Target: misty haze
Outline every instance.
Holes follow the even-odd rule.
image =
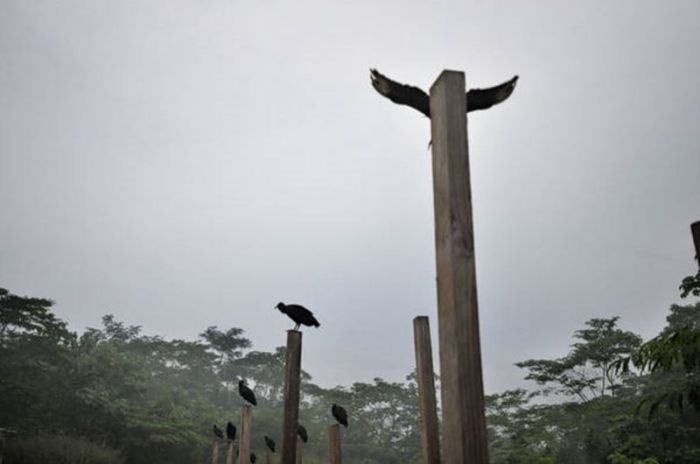
[[[64,1],[4,0],[0,10],[0,464],[71,463],[95,464],[224,463],[354,463],[635,464],[700,463],[700,213],[700,3],[689,1],[498,2],[256,2],[245,0]]]

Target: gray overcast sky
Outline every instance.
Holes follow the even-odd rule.
[[[279,301],[303,303],[315,311],[323,327],[306,331],[303,365],[324,386],[380,377],[398,381],[413,368],[412,317],[436,312],[429,121],[413,110],[391,104],[371,89],[367,68],[375,67],[397,80],[428,88],[443,68],[465,70],[469,87],[490,86],[518,74],[522,77],[512,98],[501,106],[469,115],[469,124],[481,325],[486,388],[490,392],[521,385],[522,373],[511,364],[529,358],[563,355],[573,332],[591,317],[621,316],[621,326],[649,337],[662,327],[669,304],[678,301],[678,281],[694,269],[689,223],[700,218],[700,27],[700,2],[587,1],[577,2],[237,1],[55,1],[5,0],[0,3],[0,283],[15,293],[54,298],[57,313],[77,330],[99,325],[103,313],[167,337],[193,338],[208,325],[243,327],[259,350],[283,344],[289,322],[272,307]]]

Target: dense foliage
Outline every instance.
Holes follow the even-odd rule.
[[[0,288],[0,430],[6,438],[5,462],[18,464],[39,462],[130,463],[186,463],[210,461],[213,422],[222,427],[230,420],[236,423],[241,401],[236,393],[237,381],[245,377],[259,398],[253,421],[253,449],[263,454],[263,434],[280,441],[285,347],[270,352],[256,351],[240,328],[206,328],[197,341],[171,340],[143,334],[141,329],[104,316],[102,326],[77,335],[51,313],[51,300],[18,296]],[[659,336],[643,344],[640,336],[620,328],[616,317],[592,319],[574,333],[569,352],[559,358],[526,360],[518,364],[537,388],[508,391],[486,397],[491,463],[508,464],[528,463],[605,464],[700,463],[700,409],[694,401],[699,367],[692,355],[700,323],[700,303],[671,307],[667,325]],[[331,421],[330,404],[339,402],[350,412],[351,423],[343,438],[344,461],[351,463],[420,463],[420,438],[416,385],[412,374],[403,383],[382,380],[326,389],[314,384],[309,373],[303,372],[301,421],[309,431],[310,441],[304,450],[306,463],[327,462],[326,431]]]

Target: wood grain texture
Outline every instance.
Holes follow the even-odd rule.
[[[289,330],[287,333],[287,342],[285,376],[284,399],[283,440],[282,445],[282,464],[294,464],[296,460],[297,432],[299,412],[300,390],[301,355],[302,343],[302,333],[295,330]]]
[[[239,447],[238,464],[249,464],[249,459],[251,450],[250,446],[251,436],[252,414],[252,406],[247,404],[242,406],[241,413],[241,419],[239,431]]]
[[[226,464],[233,464],[234,460],[235,453],[234,452],[234,443],[233,441],[229,441],[227,448],[226,459]]]
[[[469,164],[464,73],[444,70],[430,89],[436,253],[441,388],[443,416],[443,456],[445,464],[488,464],[488,456],[480,346]]]
[[[211,463],[214,464],[218,464],[219,446],[219,441],[218,439],[214,439],[212,445],[212,454]]]
[[[421,435],[423,462],[427,464],[440,464],[439,433],[433,363],[429,320],[427,316],[418,316],[413,320],[417,378],[421,419]]]
[[[302,464],[303,456],[303,445],[304,445],[303,441],[299,439],[297,442],[297,444],[296,459],[295,464]]]
[[[335,424],[329,427],[329,448],[330,464],[341,464],[342,462],[341,437],[340,432],[340,424]]]

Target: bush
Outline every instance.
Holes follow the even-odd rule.
[[[55,464],[123,464],[124,460],[116,450],[79,438],[64,436],[46,436],[42,437],[22,438],[7,439],[3,464],[44,464],[48,463]]]

